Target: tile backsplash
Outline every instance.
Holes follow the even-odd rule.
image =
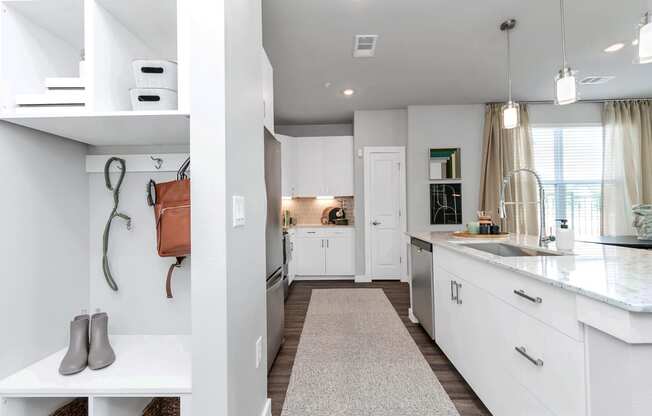
[[[282,210],[290,210],[290,216],[295,219],[297,225],[310,225],[321,224],[321,220],[324,210],[329,207],[338,207],[342,206],[351,226],[354,222],[354,197],[339,197],[331,200],[321,200],[313,198],[297,198],[290,200],[283,200]]]

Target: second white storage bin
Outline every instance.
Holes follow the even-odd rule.
[[[132,63],[137,88],[163,88],[177,91],[177,63],[165,60],[136,60]]]
[[[169,89],[139,88],[135,88],[130,90],[132,105],[134,111],[149,111],[176,110],[178,107],[178,92]]]

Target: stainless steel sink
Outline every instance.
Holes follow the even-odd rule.
[[[550,256],[560,256],[563,254],[546,251],[515,246],[502,243],[470,243],[466,244],[459,244],[462,246],[478,250],[502,257],[527,257]]]

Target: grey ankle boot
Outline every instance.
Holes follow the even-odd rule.
[[[70,324],[70,335],[69,348],[60,365],[59,369],[59,373],[63,375],[70,375],[78,373],[86,369],[89,349],[89,323],[90,319],[89,315],[81,315],[75,317]]]
[[[115,360],[115,354],[110,344],[108,334],[108,315],[105,313],[96,313],[91,317],[90,342],[90,347],[88,359],[88,365],[90,369],[95,370],[101,369],[110,366]]]

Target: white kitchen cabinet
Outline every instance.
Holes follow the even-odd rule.
[[[295,253],[296,271],[297,275],[315,276],[324,275],[325,273],[325,262],[324,239],[316,236],[308,237],[303,236],[296,238]]]
[[[297,276],[311,277],[330,276],[351,276],[355,274],[354,259],[354,230],[350,228],[337,229],[325,227],[326,228],[306,228],[298,230],[294,246],[294,261],[296,265],[295,272]]]
[[[288,136],[280,135],[275,136],[281,141],[282,167],[282,197],[293,197],[295,194],[295,180],[296,176],[294,172],[295,147],[296,139]]]
[[[336,137],[319,137],[287,138],[287,146],[289,158],[287,171],[291,173],[287,180],[285,196],[307,197],[326,196],[353,196],[353,138],[349,136]]]
[[[474,268],[476,262],[469,259],[461,265],[457,254],[436,247],[434,276],[435,282],[435,338],[437,343],[487,407],[494,415],[586,415],[585,407],[584,344],[561,331],[568,325],[560,325],[560,329],[545,323],[556,321],[542,314],[545,310],[531,312],[532,316],[518,308],[520,299],[509,299],[514,305],[500,298],[500,291],[488,290],[475,283],[489,284],[493,282],[500,289],[500,279],[494,279],[493,272],[485,267],[485,272],[479,276]],[[522,276],[523,282],[516,283],[515,288],[527,287],[529,279]],[[548,292],[545,301],[556,305],[553,293]]]
[[[275,133],[274,124],[274,88],[273,81],[274,83],[273,68],[265,50],[261,50],[262,80],[263,89],[262,93],[263,95],[264,127],[266,128],[273,134]]]

